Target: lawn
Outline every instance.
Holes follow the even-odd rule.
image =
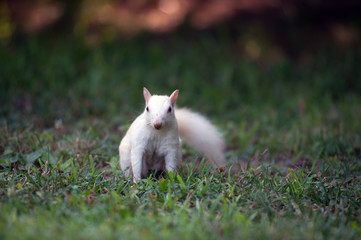
[[[206,32],[189,37],[175,34],[164,38],[140,36],[131,41],[105,42],[95,47],[86,45],[82,39],[30,38],[18,40],[0,49],[0,239],[9,239],[249,239],[361,239],[361,91],[360,48],[343,50],[321,44],[317,51],[306,52],[305,56],[296,59],[286,56],[255,59],[247,55],[236,40]],[[143,85],[153,93],[169,94],[175,89],[180,89],[178,105],[189,107],[208,116],[221,131],[225,139],[227,164],[225,171],[212,170],[201,155],[185,144],[183,152],[184,162],[178,175],[169,173],[157,178],[152,175],[136,184],[124,176],[119,166],[117,148],[130,123],[144,108],[142,89]]]

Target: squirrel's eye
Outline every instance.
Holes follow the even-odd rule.
[[[169,113],[173,110],[172,109],[170,106],[168,109],[168,113]]]
[[[147,105],[146,110],[148,113],[149,111],[149,107]]]

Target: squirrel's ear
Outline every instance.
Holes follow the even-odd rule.
[[[147,105],[151,97],[151,94],[144,86],[143,91],[144,98],[146,102],[146,103]]]
[[[170,98],[172,106],[174,106],[175,103],[178,97],[178,94],[179,90],[178,89],[176,90],[171,94]]]

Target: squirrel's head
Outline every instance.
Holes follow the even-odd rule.
[[[178,90],[176,90],[169,96],[162,96],[154,95],[152,96],[150,92],[145,88],[143,88],[143,93],[146,104],[145,110],[144,114],[148,123],[155,129],[158,130],[169,123],[175,121],[174,109],[175,103],[178,97]]]

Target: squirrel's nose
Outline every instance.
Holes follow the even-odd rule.
[[[162,126],[162,123],[160,121],[156,121],[153,125],[155,129],[159,130]]]

